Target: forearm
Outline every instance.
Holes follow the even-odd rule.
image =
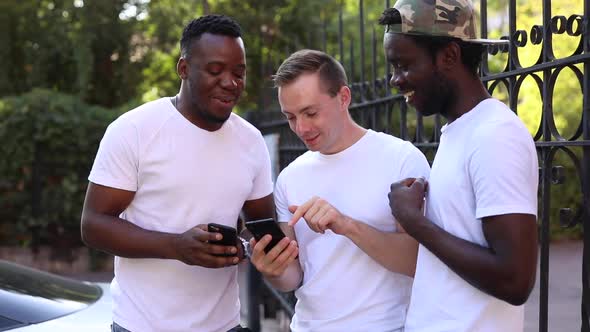
[[[519,268],[503,257],[491,249],[454,236],[430,221],[420,222],[420,226],[412,231],[412,236],[458,275],[474,287],[492,296],[516,305],[521,304],[522,300],[515,300],[515,295],[518,291],[517,281],[522,278],[518,274]]]
[[[123,219],[107,215],[84,211],[82,218],[81,229],[83,241],[89,246],[109,253],[117,256],[131,258],[150,258],[177,259],[173,243],[177,235],[175,234],[152,231],[144,229],[130,222]]]
[[[381,231],[362,222],[351,219],[350,230],[344,235],[349,238],[364,252],[384,267],[391,271],[413,277],[415,272],[418,246],[418,243],[406,233],[390,232]]]
[[[279,277],[269,277],[265,276],[265,278],[273,287],[282,292],[287,292],[292,291],[296,289],[301,285],[303,277],[303,273],[298,258],[291,263]]]

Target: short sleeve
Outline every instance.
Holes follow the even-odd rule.
[[[408,145],[408,152],[402,163],[400,170],[400,179],[411,178],[415,178],[422,177],[425,179],[429,179],[430,170],[430,166],[424,154],[417,148],[407,141],[406,143],[404,143]]]
[[[288,200],[286,196],[286,191],[284,177],[282,171],[277,180],[274,193],[275,204],[276,206],[276,211],[278,222],[288,222],[292,218],[292,214],[288,209]]]
[[[131,191],[137,191],[138,185],[138,167],[139,163],[138,159],[139,143],[137,128],[125,118],[121,117],[109,125],[102,139],[91,171],[88,179],[92,182],[101,185],[114,188]]]
[[[468,169],[475,195],[476,215],[478,219],[483,217],[514,213],[519,213],[537,215],[538,161],[535,148],[530,134],[515,124],[508,123],[502,125],[501,131],[491,128],[484,128],[477,133],[473,140],[474,146],[469,156]]]
[[[269,153],[263,138],[261,134],[259,134],[255,143],[254,154],[257,156],[256,159],[258,163],[257,172],[254,179],[252,191],[248,199],[249,200],[255,200],[267,196],[273,192],[273,188],[271,170],[271,165]]]

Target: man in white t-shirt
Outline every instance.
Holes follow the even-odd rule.
[[[348,110],[351,100],[351,94],[344,69],[336,60],[323,52],[303,50],[293,54],[282,63],[274,78],[282,111],[289,123],[291,129],[305,144],[309,150],[294,161],[279,174],[275,190],[278,220],[287,237],[266,254],[263,250],[270,241],[270,235],[266,235],[257,243],[252,240],[253,250],[251,261],[269,282],[282,291],[296,290],[297,303],[291,325],[292,331],[359,331],[399,331],[403,328],[415,266],[417,243],[398,227],[389,209],[387,197],[390,183],[407,177],[428,177],[429,166],[423,154],[409,142],[388,135],[363,128],[353,121]]]
[[[391,211],[408,233],[420,243],[416,271],[405,331],[462,332],[523,331],[524,305],[534,285],[538,247],[536,218],[537,208],[538,162],[534,142],[526,127],[506,105],[491,97],[480,80],[477,69],[484,53],[484,44],[508,42],[476,39],[474,10],[469,0],[398,0],[393,7],[383,13],[379,23],[386,25],[384,47],[387,58],[393,69],[391,84],[406,96],[406,101],[423,115],[441,114],[449,121],[441,130],[440,144],[433,163],[429,181],[411,178],[392,184],[390,198]],[[426,200],[426,216],[422,213],[424,196]]]
[[[181,54],[176,70],[181,79],[179,95],[150,102],[126,113],[110,124],[101,142],[90,176],[81,223],[83,239],[88,245],[115,255],[115,277],[111,284],[113,303],[113,331],[153,332],[172,331],[238,331],[240,320],[236,264],[244,255],[240,244],[225,246],[209,243],[222,238],[220,233],[208,232],[207,224],[216,223],[237,228],[237,221],[241,212],[249,219],[272,217],[274,213],[269,155],[260,131],[232,112],[244,88],[246,71],[245,52],[239,25],[231,18],[220,15],[208,15],[191,21],[184,29],[181,41]]]

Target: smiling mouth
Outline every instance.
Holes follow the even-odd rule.
[[[310,138],[302,138],[302,139],[305,143],[307,145],[313,144],[315,141],[319,136],[319,135],[320,134],[316,135]]]
[[[224,104],[230,104],[234,103],[236,99],[232,97],[215,97],[214,99]]]

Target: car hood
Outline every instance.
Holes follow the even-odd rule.
[[[107,283],[98,283],[97,285],[101,287],[103,293],[99,300],[85,308],[71,314],[47,321],[15,329],[9,331],[22,332],[53,332],[57,331],[64,332],[76,331],[93,332],[101,332],[110,331],[110,325],[112,322],[112,300],[110,292],[110,285]]]

